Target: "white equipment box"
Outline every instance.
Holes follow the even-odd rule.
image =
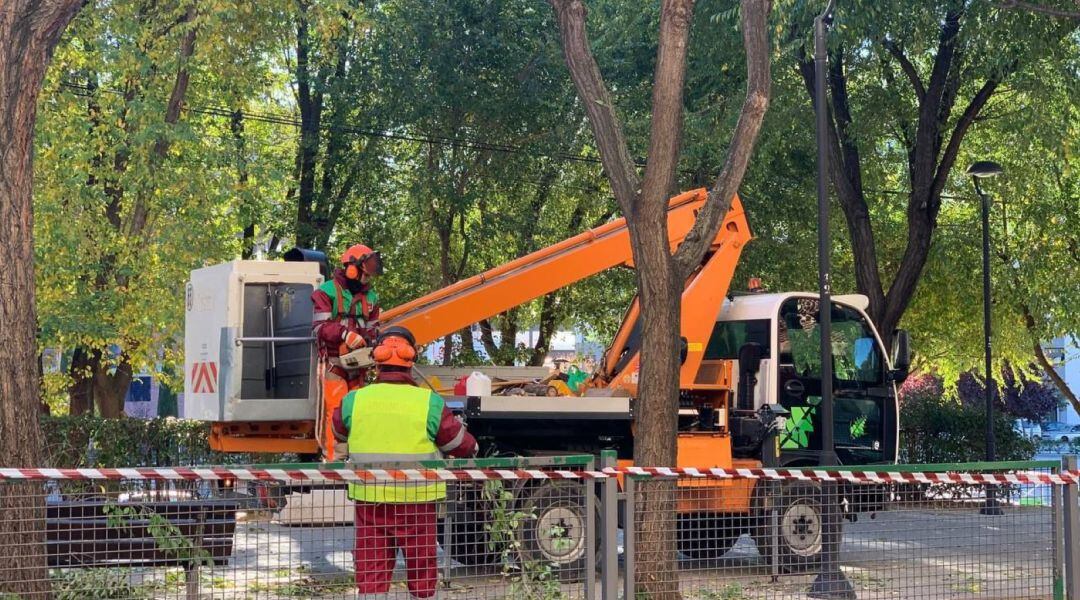
[[[311,336],[312,312],[311,293],[324,281],[315,262],[233,261],[193,271],[186,288],[185,365],[185,398],[182,418],[216,422],[314,420],[316,411],[316,356]]]

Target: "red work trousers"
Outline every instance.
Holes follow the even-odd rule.
[[[389,592],[396,559],[396,551],[399,547],[405,556],[408,589],[414,598],[429,598],[435,595],[438,573],[437,560],[436,507],[435,503],[377,503],[355,502],[355,580],[360,594],[376,594]]]

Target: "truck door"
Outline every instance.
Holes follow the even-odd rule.
[[[890,384],[886,381],[884,355],[870,325],[858,311],[835,303],[832,308],[832,330],[834,409],[834,440],[837,454],[843,464],[866,464],[891,461],[895,437],[889,433],[895,426],[895,406]],[[782,463],[789,464],[794,462],[815,463],[821,450],[820,431],[821,372],[817,298],[795,298],[787,299],[781,306],[777,326],[778,385],[777,394],[779,401],[790,413],[781,441]]]

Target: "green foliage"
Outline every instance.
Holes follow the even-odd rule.
[[[984,460],[986,456],[985,449],[986,413],[981,407],[966,405],[957,398],[954,392],[946,393],[939,379],[936,383],[915,381],[905,386],[900,407],[900,462],[913,464],[926,463],[952,463]],[[994,415],[994,426],[996,445],[996,459],[1001,460],[1029,460],[1034,453],[1035,444],[1013,428],[1013,416],[997,410]],[[933,379],[930,375],[919,379]]]
[[[397,0],[370,5],[348,0],[256,3],[186,0],[165,4],[94,2],[79,14],[57,50],[41,100],[36,133],[35,240],[40,345],[70,354],[75,347],[107,351],[106,373],[124,359],[138,372],[157,373],[179,389],[184,284],[190,269],[236,258],[258,246],[272,258],[297,239],[299,121],[297,23],[306,22],[307,72],[324,103],[315,162],[314,204],[341,212],[317,214],[315,236],[331,256],[358,240],[382,251],[388,272],[376,285],[388,308],[617,217],[600,165],[568,157],[596,157],[594,143],[566,71],[550,7],[526,0],[443,3]],[[985,78],[1008,68],[1009,76],[968,133],[952,171],[921,283],[902,322],[914,335],[917,364],[951,378],[977,364],[981,355],[978,209],[961,168],[977,158],[1001,161],[1007,174],[986,185],[993,195],[995,359],[1026,366],[1034,343],[1080,330],[1076,148],[1080,59],[1075,24],[977,2],[966,9],[958,43],[964,63],[950,124]],[[907,240],[906,200],[910,185],[904,141],[917,119],[912,86],[881,41],[896,41],[925,81],[938,47],[938,30],[951,1],[884,3],[861,0],[840,7],[829,44],[844,61],[863,176],[883,276],[894,274]],[[774,95],[754,159],[740,192],[756,238],[745,250],[732,287],[759,275],[771,290],[816,289],[815,156],[813,117],[805,84],[793,65],[809,40],[809,23],[820,6],[803,0],[782,0],[773,9]],[[730,130],[743,96],[743,51],[736,10],[731,2],[708,0],[696,4],[689,55],[679,188],[709,184],[726,152],[716,133]],[[589,27],[596,57],[622,117],[633,156],[645,158],[659,7],[602,0],[590,3]],[[489,320],[502,339],[540,325],[583,330],[596,342],[610,339],[636,289],[631,270],[616,269]],[[834,206],[832,259],[836,292],[854,291],[852,251],[842,212]],[[187,68],[190,80],[176,124],[164,120],[179,69]],[[45,375],[45,394],[57,413],[72,380],[66,371]],[[502,363],[532,360],[534,349],[496,342],[486,351]],[[474,349],[458,340],[455,361],[475,362]],[[181,41],[194,30],[194,53],[181,57]]]
[[[552,566],[540,561],[523,560],[521,530],[528,520],[536,520],[535,513],[518,510],[514,489],[508,489],[503,481],[485,481],[482,496],[490,505],[490,518],[485,528],[489,535],[489,548],[501,550],[502,575],[512,581],[508,593],[510,597],[534,600],[561,600],[564,596],[557,577],[553,572]],[[553,531],[546,534],[557,537],[561,532]],[[516,558],[517,564],[512,563]]]
[[[156,547],[168,557],[187,564],[209,566],[213,565],[213,558],[208,551],[196,545],[194,541],[185,535],[165,517],[146,507],[113,505],[104,506],[108,526],[112,528],[132,527],[132,520],[145,521],[145,527],[155,541]]]
[[[36,130],[35,239],[39,325],[41,346],[107,351],[107,369],[127,361],[134,370],[168,375],[182,359],[178,345],[183,321],[183,287],[190,269],[234,257],[241,213],[256,215],[251,197],[281,189],[279,163],[259,160],[267,145],[254,145],[246,184],[236,172],[234,147],[227,120],[183,110],[174,124],[169,117],[171,97],[192,106],[246,97],[264,72],[262,28],[272,19],[274,8],[261,3],[189,1],[173,3],[94,3],[78,15],[56,53],[42,97]],[[194,37],[194,50],[189,58],[179,50],[189,35]],[[180,68],[191,76],[187,90],[177,84]]]
[[[107,600],[111,599],[122,600],[148,600],[155,597],[155,592],[160,592],[164,586],[156,582],[137,584],[132,583],[132,570],[122,568],[92,568],[90,569],[58,569],[50,571],[50,579],[53,595],[57,600]]]
[[[166,418],[147,420],[127,418],[115,419],[104,419],[87,415],[76,416],[43,417],[41,423],[46,443],[46,464],[57,468],[102,467],[174,466],[216,464],[266,463],[288,459],[281,455],[253,455],[215,452],[209,448],[209,423]]]
[[[336,597],[347,594],[355,589],[355,583],[352,577],[335,579],[330,579],[311,576],[279,583],[268,583],[256,582],[247,586],[246,591],[258,595],[270,594],[274,597],[295,598],[320,598],[329,596]]]

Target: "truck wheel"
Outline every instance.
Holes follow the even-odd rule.
[[[776,520],[776,546],[773,542],[771,508],[761,511],[755,533],[755,539],[760,553],[766,560],[767,564],[772,564],[774,557],[781,571],[791,573],[805,571],[817,565],[822,548],[823,520],[821,502],[821,486],[814,482],[790,481],[779,487],[776,497],[769,500],[778,512]]]
[[[501,549],[492,544],[486,525],[489,521],[489,511],[486,503],[482,497],[481,487],[477,485],[464,485],[459,488],[456,503],[448,506],[452,511],[449,515],[450,536],[449,547],[444,549],[451,558],[468,567],[480,567],[492,565],[498,562],[502,555]],[[438,544],[444,544],[447,520],[439,521],[438,536]]]
[[[561,580],[571,580],[583,577],[589,547],[586,536],[587,530],[586,502],[583,493],[592,493],[591,488],[568,482],[548,481],[534,488],[523,490],[522,495],[521,511],[527,516],[521,526],[521,563],[522,569],[549,570]],[[599,516],[598,509],[595,518],[597,536],[593,545],[594,550],[599,549]]]
[[[734,516],[711,513],[694,513],[678,516],[678,550],[692,560],[713,560],[722,557],[735,543],[743,532],[744,518]]]

